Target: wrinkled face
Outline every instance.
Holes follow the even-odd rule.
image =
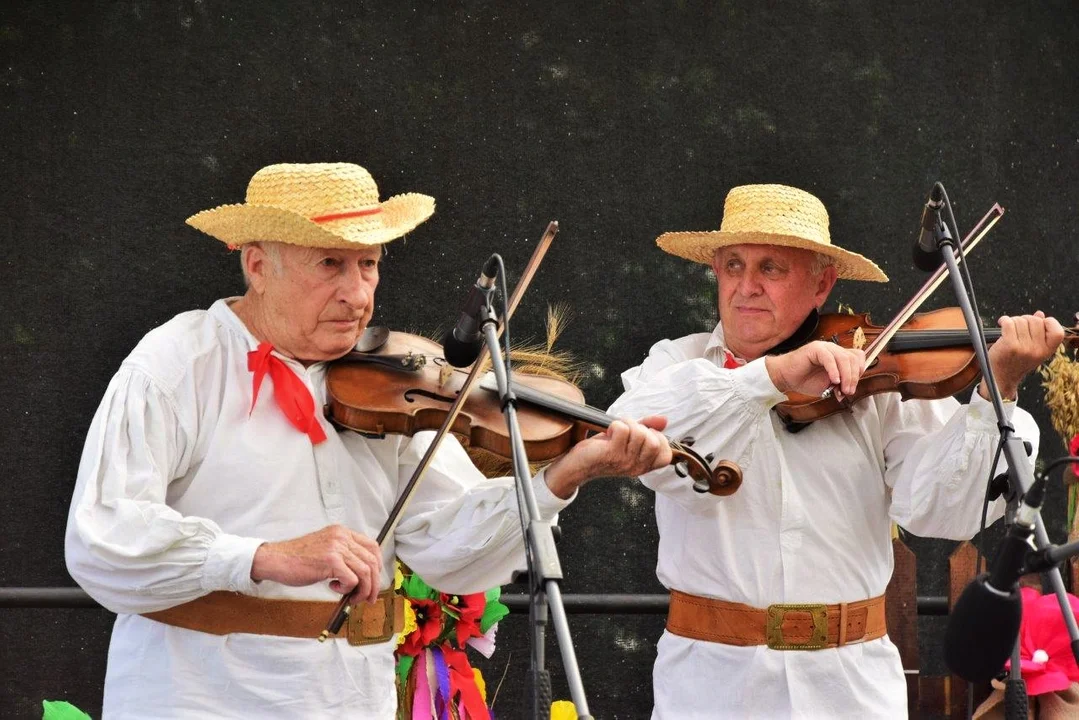
[[[822,306],[836,280],[835,266],[826,266],[818,273],[814,273],[815,253],[806,250],[777,246],[744,244],[717,249],[712,265],[718,281],[718,307],[726,344],[734,353],[747,360],[753,360],[792,335],[813,309]]]
[[[382,251],[379,245],[345,250],[309,248],[275,243],[277,258],[259,247],[252,250],[263,254],[256,271],[250,274],[251,287],[260,294],[262,319],[279,351],[305,362],[329,360],[340,357],[352,349],[372,317]]]

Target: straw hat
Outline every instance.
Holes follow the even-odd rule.
[[[435,203],[432,197],[414,193],[397,195],[380,203],[377,186],[368,171],[358,165],[346,163],[318,163],[314,164],[276,164],[260,169],[251,179],[247,188],[245,203],[225,205],[201,212],[187,219],[188,224],[232,246],[258,241],[276,241],[296,245],[325,248],[352,248],[386,243],[407,233],[432,215]]]
[[[711,265],[716,248],[742,244],[762,244],[802,248],[823,254],[834,259],[839,278],[883,282],[889,279],[876,264],[863,256],[832,245],[830,240],[828,215],[822,202],[810,193],[792,187],[772,184],[739,186],[730,190],[725,201],[720,231],[682,232],[666,232],[657,239],[658,246],[667,252],[693,261]]]

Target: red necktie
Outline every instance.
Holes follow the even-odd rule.
[[[252,411],[256,402],[262,380],[268,371],[273,382],[274,400],[292,425],[309,436],[313,445],[317,445],[326,439],[326,434],[315,416],[313,399],[309,390],[299,377],[279,358],[271,354],[273,347],[269,342],[261,342],[257,349],[248,353],[248,369],[254,373]]]
[[[725,356],[724,369],[736,369],[741,367],[741,363],[739,363],[730,351],[725,350]]]

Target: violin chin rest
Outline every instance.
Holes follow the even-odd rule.
[[[375,326],[371,327],[367,327],[354,346],[354,352],[369,353],[379,349],[387,342],[390,333],[387,327],[381,326]]]

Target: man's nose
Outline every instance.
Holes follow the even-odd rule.
[[[370,284],[364,277],[359,268],[354,266],[347,269],[342,275],[338,294],[340,299],[356,309],[365,308],[370,302],[372,289]]]
[[[758,294],[761,290],[761,285],[759,275],[755,272],[751,270],[746,270],[741,276],[739,284],[739,290],[743,295],[748,296]]]

